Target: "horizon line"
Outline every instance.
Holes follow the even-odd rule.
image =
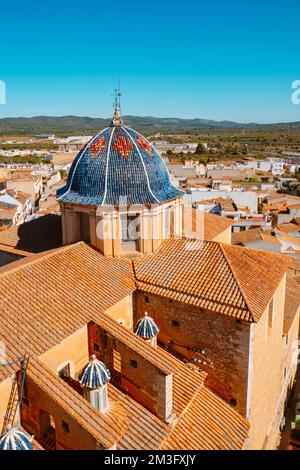
[[[268,125],[295,124],[300,123],[300,119],[297,121],[281,121],[259,122],[254,121],[246,122],[242,122],[236,121],[229,119],[214,119],[210,118],[188,117],[177,117],[167,116],[161,117],[150,115],[127,114],[122,116],[124,118],[129,117],[143,118],[165,120],[196,121],[194,120],[203,121],[221,123],[229,123],[236,124],[241,126],[246,125],[257,125],[261,126]],[[27,115],[6,116],[0,117],[0,121],[6,119],[30,119],[43,117],[50,118],[56,118],[73,117],[82,118],[97,119],[101,119],[106,121],[111,120],[111,117],[91,116],[87,115],[75,114],[49,115],[51,114],[36,114],[38,115],[26,116]]]

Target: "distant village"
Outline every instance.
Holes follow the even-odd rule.
[[[284,193],[290,188],[300,183],[294,175],[300,172],[299,154],[292,152],[282,152],[282,158],[269,156],[262,160],[248,158],[244,161],[200,163],[195,159],[180,159],[177,155],[190,154],[196,151],[198,143],[170,143],[165,140],[159,140],[154,136],[152,142],[164,158],[174,186],[185,191],[184,201],[186,205],[206,213],[212,213],[232,220],[232,243],[265,250],[288,254],[300,260],[300,197]],[[0,163],[0,230],[3,231],[47,214],[59,214],[59,205],[56,199],[56,191],[64,185],[72,162],[77,154],[90,140],[92,136],[73,136],[62,138],[47,134],[41,134],[22,141],[7,140],[3,143],[10,146],[9,150],[0,149],[0,157],[9,157],[12,163]],[[52,142],[57,150],[20,150],[20,145],[37,142]],[[14,156],[31,157],[36,155],[43,156],[43,163],[13,163]],[[208,143],[202,143],[203,147],[208,150]]]

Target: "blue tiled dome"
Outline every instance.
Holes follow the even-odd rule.
[[[16,427],[14,427],[1,436],[0,441],[0,450],[32,450],[32,439],[28,435],[21,431]]]
[[[150,339],[157,335],[159,332],[159,330],[153,319],[146,314],[145,312],[145,316],[139,320],[137,324],[136,331],[137,336],[138,336],[144,339]]]
[[[89,362],[86,366],[79,381],[82,386],[88,388],[92,389],[96,389],[106,384],[110,378],[110,372],[102,362],[97,359],[95,355],[92,355]]]
[[[79,153],[73,162],[69,174],[66,186],[58,190],[57,199],[67,203],[73,203],[91,206],[106,205],[117,205],[152,204],[165,202],[183,194],[180,190],[176,189],[171,183],[167,168],[161,157],[152,145],[142,136],[137,132],[127,127],[121,122],[117,125],[112,123],[111,127],[104,129],[92,139]]]

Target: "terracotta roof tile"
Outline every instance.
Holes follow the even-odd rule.
[[[6,345],[7,360],[13,360],[26,352],[32,354],[27,371],[28,376],[64,407],[71,398],[75,408],[71,410],[77,420],[108,447],[116,435],[120,437],[119,449],[147,448],[152,449],[162,448],[164,442],[168,442],[165,448],[181,449],[186,432],[182,420],[186,419],[191,430],[191,448],[207,449],[214,448],[241,448],[248,431],[248,423],[229,406],[206,389],[204,383],[206,373],[195,371],[162,349],[153,347],[103,313],[108,308],[136,289],[131,262],[106,258],[82,242],[77,244],[30,257],[18,262],[0,274],[0,315],[1,327],[0,338]],[[107,415],[105,419],[112,420],[111,431],[107,432],[107,424],[96,411],[70,388],[36,358],[90,321],[94,321],[112,335],[161,368],[173,374],[173,410],[179,418],[176,432],[167,439],[172,427],[159,419],[113,385],[109,384],[109,397],[115,401],[117,422],[114,414]],[[223,260],[218,269],[223,283],[221,290],[226,286],[226,265]],[[17,365],[0,370],[0,380],[7,377],[17,370]],[[217,259],[224,258],[216,243],[206,242]],[[120,427],[119,416],[125,419],[129,414],[130,419],[124,435]],[[208,257],[210,252],[204,252],[205,263],[212,273]],[[215,299],[204,299],[206,305],[216,305]],[[236,290],[236,305],[244,302]],[[226,435],[216,421],[226,423]],[[186,298],[186,292],[177,292],[181,300]],[[114,279],[114,290],[109,286],[108,279]],[[192,290],[197,292],[197,282],[193,283]],[[193,270],[193,259],[188,267]],[[215,296],[220,294],[216,285]],[[211,426],[211,432],[205,426]],[[231,275],[231,282],[236,285]]]
[[[189,238],[196,238],[194,234],[195,232],[197,235],[197,239],[213,240],[220,234],[230,227],[232,226],[233,221],[227,218],[217,215],[210,213],[202,212],[193,208],[183,207],[183,230],[185,235]]]
[[[257,228],[256,228],[238,232],[232,233],[232,244],[235,245],[245,245],[249,243],[255,242],[260,240],[260,235],[262,231],[261,227]]]
[[[179,415],[183,411],[198,389],[202,386],[207,375],[205,371],[199,372],[189,367],[166,351],[161,348],[155,348],[145,341],[123,326],[119,324],[108,316],[103,314],[99,314],[94,317],[96,323],[115,338],[125,344],[148,361],[152,363],[168,374],[173,372],[173,400],[174,412]]]
[[[279,283],[291,262],[289,258],[281,255],[214,242],[171,238],[163,244],[157,253],[133,260],[137,286],[140,290],[156,294],[198,306],[203,309],[212,310],[247,321],[258,321],[267,306]]]
[[[284,224],[279,224],[277,227],[279,230],[285,233],[298,232],[300,232],[300,228],[297,224],[291,223],[282,223]]]
[[[85,399],[61,379],[42,362],[39,359],[31,357],[29,360],[26,371],[26,378],[34,383],[50,397],[90,434],[106,448],[109,448],[116,443],[124,433],[128,425],[128,418],[127,414],[118,401],[111,401],[108,413],[100,413]]]
[[[207,388],[203,387],[180,419],[163,446],[164,449],[173,450],[233,450],[242,449],[248,436],[249,425],[246,420],[236,413],[234,409],[232,408]]]
[[[13,360],[26,352],[39,355],[46,351],[89,322],[97,314],[104,311],[134,291],[136,287],[133,277],[131,262],[124,260],[107,259],[84,243],[80,243],[41,254],[34,255],[11,264],[4,271],[0,272],[0,338],[7,347],[8,360]],[[13,372],[13,368],[0,368],[0,381]],[[114,289],[112,289],[107,279],[114,279]]]
[[[253,243],[262,241],[277,245],[279,248],[281,245],[280,241],[273,235],[272,235],[270,231],[265,231],[259,227],[255,229],[250,229],[245,231],[234,233],[232,235],[232,245],[238,245],[247,246]]]
[[[47,215],[33,220],[14,227],[4,231],[0,231],[0,247],[2,251],[6,251],[17,254],[26,255],[40,252],[59,247],[62,245],[61,232],[61,216],[49,214]]]

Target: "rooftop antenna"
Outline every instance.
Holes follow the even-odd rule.
[[[120,81],[119,76],[118,74],[117,85],[117,86],[114,91],[114,100],[113,104],[114,110],[114,114],[113,118],[112,123],[113,126],[122,125],[123,123],[121,115],[121,107],[120,98],[122,95],[120,91]]]

